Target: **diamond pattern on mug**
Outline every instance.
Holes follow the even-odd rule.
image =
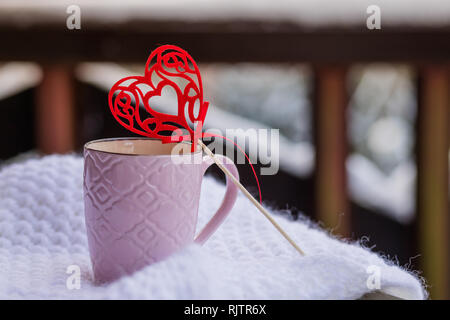
[[[89,181],[93,181],[94,182],[99,180],[101,176],[101,170],[98,168],[94,158],[92,156],[88,155],[85,160],[86,162],[86,168],[89,168],[89,172],[85,172],[85,179],[86,177]],[[91,167],[89,164],[89,162],[93,164]]]
[[[136,206],[136,202],[131,199],[122,199],[113,203],[110,208],[107,209],[104,214],[105,218],[114,229],[115,230],[120,233],[124,233],[132,229],[137,224],[141,223],[142,217],[141,212],[140,214],[141,209]],[[132,214],[133,218],[130,217]]]
[[[128,232],[127,233],[127,237],[134,241],[134,242],[142,248],[145,248],[148,244],[151,241],[155,238],[156,234],[156,233],[152,228],[151,226],[145,223],[138,223],[140,224],[136,224],[134,228]]]
[[[93,233],[96,241],[101,242],[101,243],[100,243],[96,244],[101,247],[102,245],[100,244],[103,243],[108,243],[115,237],[114,233],[115,233],[108,222],[105,218],[101,217],[100,218],[96,220],[96,228],[91,230]]]
[[[108,202],[111,198],[110,192],[108,190],[106,186],[102,183],[96,185],[92,193],[95,198],[100,204],[104,204]]]
[[[114,184],[116,183],[111,183],[112,188],[116,191],[124,195],[127,194],[141,184],[144,180],[142,174],[136,171],[134,167],[122,161],[115,163],[109,168],[104,172],[104,176],[108,182],[118,180],[116,181],[121,181],[120,185]]]
[[[150,204],[156,200],[155,193],[154,189],[151,193],[151,191],[144,190],[144,191],[138,194],[136,198],[144,207],[148,207]]]

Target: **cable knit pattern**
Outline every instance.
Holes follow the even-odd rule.
[[[427,295],[420,280],[414,275],[373,253],[357,244],[349,244],[331,237],[325,232],[313,226],[305,220],[292,222],[276,214],[275,219],[299,244],[306,253],[304,257],[300,256],[253,206],[246,198],[240,195],[234,208],[225,222],[203,247],[193,244],[163,261],[146,267],[130,276],[124,277],[111,284],[100,286],[93,285],[91,265],[88,251],[82,199],[82,183],[83,159],[73,155],[62,156],[54,155],[7,166],[0,173],[0,298],[7,299],[189,299],[356,299],[371,291],[367,286],[368,266],[379,266],[381,291],[403,298],[412,299],[424,299]],[[205,224],[218,207],[225,190],[223,184],[205,176],[202,188],[198,229]],[[69,290],[66,286],[68,266],[76,264],[81,268],[81,289]]]

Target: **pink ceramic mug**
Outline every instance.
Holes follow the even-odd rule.
[[[201,151],[191,153],[189,144],[183,143],[163,144],[158,140],[142,138],[120,138],[98,140],[87,143],[84,148],[84,187],[85,217],[89,248],[96,282],[101,283],[113,281],[123,275],[131,273],[145,266],[163,259],[193,241],[204,243],[224,220],[234,204],[237,194],[237,187],[227,178],[227,188],[224,199],[217,212],[194,240],[202,179],[207,168],[213,163],[208,156],[203,157]],[[217,156],[237,179],[238,177],[237,167],[228,158],[218,155]],[[174,155],[175,150],[180,154]]]

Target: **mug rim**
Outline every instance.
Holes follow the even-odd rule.
[[[170,154],[154,154],[156,155],[148,154],[133,154],[127,153],[115,152],[100,150],[96,150],[88,147],[89,144],[100,142],[105,142],[121,140],[144,140],[157,141],[161,141],[160,139],[147,137],[118,137],[114,138],[104,138],[92,140],[85,143],[83,147],[84,151],[88,150],[90,151],[123,156],[129,156],[136,157],[140,156],[153,157],[171,157],[175,155]],[[197,155],[202,153],[202,149],[198,147],[197,151],[184,154],[176,154],[180,157]],[[189,142],[185,141],[179,142],[170,142],[167,144],[180,144],[182,143],[189,144]]]

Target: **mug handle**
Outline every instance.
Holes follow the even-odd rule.
[[[221,204],[218,210],[211,219],[204,227],[195,239],[194,241],[202,245],[217,229],[224,220],[231,210],[236,200],[238,191],[238,187],[234,184],[228,176],[226,176],[226,190],[225,195]],[[239,180],[239,175],[238,170],[236,166],[231,159],[219,154],[214,156],[232,173],[235,178]],[[206,171],[214,162],[207,154],[202,160],[202,172],[203,176]]]

